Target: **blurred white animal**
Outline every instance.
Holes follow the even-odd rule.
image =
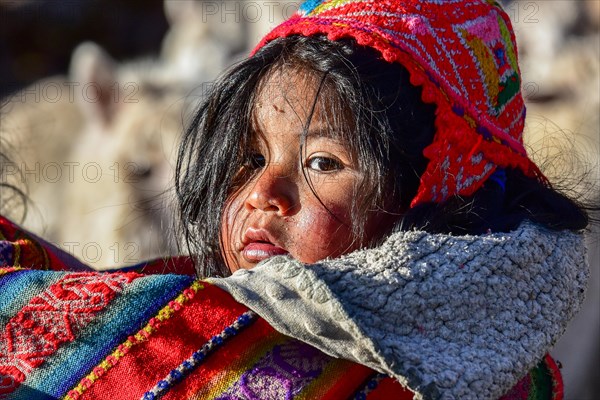
[[[0,136],[2,140],[2,150],[13,163],[3,169],[2,180],[12,183],[30,195],[35,200],[29,204],[25,226],[36,233],[53,238],[65,205],[63,181],[64,166],[61,160],[67,160],[70,155],[76,139],[84,124],[84,118],[74,101],[74,93],[70,97],[69,88],[70,81],[67,77],[58,76],[40,80],[27,88],[4,100],[0,109]],[[21,218],[21,209],[3,209],[9,218]]]
[[[186,115],[186,88],[171,82],[163,84],[160,79],[160,67],[151,61],[119,66],[99,47],[91,43],[79,45],[73,55],[70,76],[43,80],[12,97],[3,110],[2,135],[17,152],[12,159],[21,170],[31,201],[30,208],[24,224],[27,228],[57,244],[95,267],[107,267],[138,262],[146,258],[164,255],[176,251],[169,241],[171,181],[176,148]],[[49,101],[48,88],[63,90],[56,101]]]
[[[246,57],[249,53],[269,31],[291,16],[298,8],[302,1],[285,0],[279,1],[264,0],[252,1],[248,0],[234,1],[185,0],[165,0],[164,5],[165,13],[171,27],[163,42],[161,57],[181,78],[194,80],[197,76],[221,72],[219,66]],[[199,52],[211,55],[199,61],[198,56]]]

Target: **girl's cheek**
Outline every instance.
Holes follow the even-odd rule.
[[[353,241],[350,225],[344,216],[346,213],[345,207],[330,207],[330,211],[340,219],[338,220],[328,212],[319,204],[318,209],[313,209],[304,213],[300,216],[294,217],[293,230],[289,226],[288,232],[289,236],[295,243],[295,252],[294,256],[301,261],[307,263],[312,263],[331,256],[338,256],[347,249],[349,244]]]

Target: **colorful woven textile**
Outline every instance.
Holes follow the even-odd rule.
[[[68,399],[149,399],[160,398],[185,399],[191,398],[226,399],[350,398],[357,392],[388,398],[390,393],[396,393],[395,398],[411,398],[410,394],[393,381],[376,386],[369,380],[375,372],[360,365],[330,357],[303,343],[283,336],[220,289],[185,276],[167,275],[144,276],[136,273],[73,273],[29,270],[13,270],[0,278],[3,330],[0,337],[0,397],[15,399],[63,398]]]
[[[360,44],[377,49],[386,61],[402,63],[411,73],[411,84],[423,86],[423,101],[437,104],[436,133],[433,143],[425,149],[424,155],[431,161],[421,179],[421,185],[412,205],[430,201],[440,202],[453,195],[472,195],[498,167],[511,167],[521,169],[526,175],[546,181],[540,171],[527,156],[522,139],[525,117],[525,108],[520,88],[521,84],[514,33],[509,19],[498,3],[492,0],[309,0],[287,21],[277,27],[263,39],[254,52],[273,39],[295,34],[305,35],[326,34],[330,40],[353,38]]]
[[[261,318],[218,288],[187,275],[146,275],[133,271],[110,273],[63,271],[70,263],[68,257],[63,257],[63,262],[44,265],[61,271],[33,270],[15,267],[5,253],[0,268],[0,398],[21,399],[281,399],[412,399],[412,394],[395,381],[364,366],[328,356],[311,346],[278,333]],[[548,357],[502,399],[514,400],[562,398],[560,376],[552,360]],[[40,243],[13,241],[7,237],[22,237],[27,234],[0,216],[1,248],[17,248],[23,258],[39,252]],[[42,245],[48,254],[56,250],[46,243]],[[178,259],[165,265],[177,266]]]

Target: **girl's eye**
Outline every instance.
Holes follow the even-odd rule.
[[[343,164],[338,160],[334,158],[322,156],[316,156],[307,160],[306,166],[311,169],[321,172],[329,172],[343,169]]]
[[[265,156],[259,153],[252,153],[250,154],[249,154],[245,164],[245,167],[252,170],[259,169],[263,168],[266,164],[266,161]]]

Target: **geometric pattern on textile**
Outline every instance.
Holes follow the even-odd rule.
[[[0,396],[12,393],[26,378],[33,369],[39,366],[63,344],[74,341],[78,332],[91,322],[98,313],[105,309],[118,293],[122,292],[125,286],[141,275],[136,273],[110,274],[84,273],[66,274],[62,279],[48,287],[44,292],[36,296],[11,319],[0,333]]]
[[[219,396],[216,400],[244,400],[258,398],[285,399],[292,399],[310,383],[322,373],[323,369],[331,362],[331,358],[318,350],[302,342],[293,340],[285,342],[281,345],[276,346],[240,377],[226,392]]]
[[[509,29],[504,21],[498,16],[489,14],[463,24],[457,24],[453,28],[461,42],[471,53],[479,74],[479,78],[484,82],[483,88],[486,92],[484,97],[489,114],[496,116],[500,115],[505,104],[509,102],[520,91],[520,81],[515,51],[510,39]]]
[[[72,390],[68,390],[65,398],[74,400],[122,398],[209,399],[224,398],[228,392],[232,398],[285,398],[273,394],[289,393],[289,398],[322,399],[348,398],[373,372],[366,367],[343,360],[334,359],[307,345],[277,333],[262,319],[249,319],[242,323],[248,325],[232,334],[232,325],[223,326],[241,312],[252,313],[232,299],[229,294],[207,283],[194,283],[191,290],[186,289],[155,316],[150,319],[148,324],[116,348],[91,370]],[[188,346],[191,342],[200,343],[201,351],[195,351],[198,345]],[[214,349],[208,351],[206,343],[210,343]],[[190,327],[198,334],[191,335]],[[149,378],[158,375],[159,381]],[[130,384],[120,385],[127,380]]]
[[[528,157],[522,140],[525,118],[525,107],[520,88],[521,84],[515,36],[508,16],[497,2],[490,0],[309,0],[302,4],[297,12],[265,36],[252,53],[256,53],[266,43],[277,38],[293,35],[308,36],[322,34],[333,40],[352,37],[358,44],[378,50],[385,61],[400,63],[409,71],[412,85],[423,87],[422,100],[427,103],[435,103],[438,108],[435,121],[436,131],[432,144],[425,149],[424,154],[430,161],[422,177],[418,193],[413,201],[412,206],[425,202],[441,202],[454,195],[472,195],[497,168],[519,168],[525,175],[546,181],[541,172]]]

